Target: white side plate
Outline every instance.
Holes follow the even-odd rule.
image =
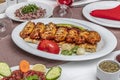
[[[5,12],[8,17],[16,21],[20,21],[23,22],[28,20],[22,20],[15,16],[15,14],[14,14],[17,9],[19,9],[19,8],[29,4],[35,4],[40,7],[44,9],[46,9],[46,13],[44,17],[42,18],[47,18],[51,16],[52,16],[53,12],[53,7],[47,4],[39,2],[25,2],[17,4],[11,6],[7,8]]]
[[[119,5],[120,5],[120,2],[118,1],[99,1],[101,2],[96,2],[89,4],[84,7],[82,12],[85,17],[89,20],[98,24],[108,27],[116,28],[120,28],[120,21],[113,20],[100,18],[94,17],[90,15],[90,12],[97,9],[110,9],[115,7]],[[105,4],[105,5],[104,6],[104,4]]]
[[[58,80],[70,80],[69,76],[66,75],[65,71],[62,69],[62,72],[61,75]],[[12,71],[19,70],[19,66],[14,66],[14,67],[11,67],[11,69]],[[30,67],[32,67],[32,65]],[[47,70],[49,70],[47,69]],[[61,67],[62,68],[62,67]]]

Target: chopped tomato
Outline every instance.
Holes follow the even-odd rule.
[[[49,52],[54,54],[58,54],[60,50],[60,49],[57,43],[54,42],[50,40],[44,40],[40,41],[40,43],[38,45],[37,49],[40,50]]]

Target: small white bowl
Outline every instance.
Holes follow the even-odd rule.
[[[7,7],[7,2],[2,2],[4,3],[0,3],[0,14],[4,12]]]
[[[98,62],[97,67],[97,74],[96,75],[98,79],[103,80],[120,80],[120,68],[118,71],[114,72],[107,72],[102,70],[99,66],[101,62],[103,62],[108,61],[113,62],[117,64],[118,64],[119,68],[120,66],[120,65],[117,61],[113,60],[109,60],[105,59],[106,60],[100,60],[102,61]]]

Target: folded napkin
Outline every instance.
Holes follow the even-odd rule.
[[[114,20],[120,20],[120,5],[116,6],[115,8],[107,9],[99,9],[91,11],[90,15],[93,15],[91,16],[102,18]]]

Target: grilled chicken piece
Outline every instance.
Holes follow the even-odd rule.
[[[85,43],[87,38],[88,38],[89,32],[87,30],[83,31],[80,31],[79,29],[79,36],[75,43],[79,45],[80,44],[81,44]]]
[[[33,39],[39,40],[41,38],[40,35],[44,32],[45,28],[45,25],[43,23],[39,22],[35,25],[37,26],[35,27],[30,35],[30,38]]]
[[[39,31],[41,35],[44,31],[45,29],[45,27],[46,27],[44,23],[38,22],[36,26],[37,27],[41,30]]]
[[[46,26],[44,33],[42,33],[41,38],[44,39],[48,39],[49,40],[54,39],[55,34],[57,29],[55,24],[54,23],[50,23],[47,25]]]
[[[85,30],[84,31],[80,31],[79,36],[83,37],[84,39],[85,37],[85,41],[87,39],[89,35],[89,31]]]
[[[55,35],[55,39],[54,37],[55,41],[60,42],[65,41],[66,35],[67,37],[68,32],[66,27],[58,27],[57,31]]]
[[[79,35],[77,40],[74,42],[79,45],[80,44],[86,43],[85,42],[85,37],[84,37],[80,35],[81,31],[79,31]]]
[[[35,23],[30,21],[25,25],[25,27],[23,29],[20,33],[20,35],[23,39],[28,37],[31,33],[35,27]]]
[[[93,44],[95,44],[101,40],[101,38],[99,34],[100,33],[98,33],[95,31],[89,31],[89,35],[87,39],[86,39],[88,43]]]
[[[66,42],[73,43],[78,39],[79,33],[78,35],[78,30],[74,28],[70,28],[72,29],[68,30],[68,35],[66,37]]]

